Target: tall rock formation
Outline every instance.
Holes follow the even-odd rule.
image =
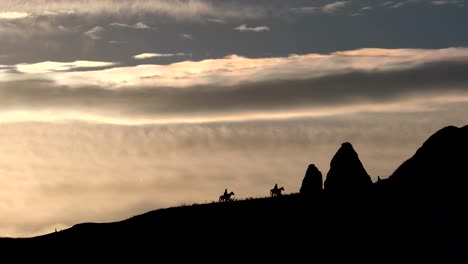
[[[369,191],[372,186],[372,182],[370,177],[367,173],[351,143],[345,141],[330,162],[330,169],[327,175],[327,177],[324,183],[324,188],[327,193],[341,194],[360,193]]]
[[[308,167],[300,189],[300,193],[307,196],[312,196],[317,195],[321,193],[323,188],[322,187],[323,183],[322,180],[322,174],[319,170],[314,164],[310,164]]]
[[[468,198],[468,125],[461,128],[449,126],[438,131],[428,138],[412,157],[406,161],[388,178],[388,182],[392,190],[406,195],[415,196],[422,199],[444,200],[446,198],[457,198],[451,200],[458,201],[461,197]]]

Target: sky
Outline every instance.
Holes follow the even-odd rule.
[[[315,0],[152,0],[2,0],[0,8],[0,185],[0,237],[28,237],[52,232],[84,222],[110,222],[123,220],[155,209],[216,201],[225,188],[236,193],[236,199],[267,196],[275,183],[285,188],[285,194],[298,192],[308,164],[315,163],[325,178],[331,159],[343,142],[351,142],[372,179],[386,178],[432,134],[444,126],[468,125],[468,0],[339,1]]]

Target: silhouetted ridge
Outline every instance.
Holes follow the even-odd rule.
[[[351,143],[345,141],[330,162],[330,169],[327,175],[327,177],[324,183],[324,187],[325,191],[333,193],[358,193],[367,191],[371,188],[372,184],[371,178],[367,173]]]
[[[393,189],[399,192],[411,195],[423,195],[434,199],[438,199],[463,195],[466,196],[468,179],[468,125],[461,128],[449,126],[438,131],[428,138],[412,157],[406,161],[390,176],[388,181]]]
[[[322,187],[323,184],[322,179],[322,174],[314,164],[310,164],[308,167],[300,189],[301,194],[310,196],[311,195],[316,195],[321,193],[323,188]]]

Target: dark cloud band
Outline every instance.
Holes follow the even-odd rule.
[[[296,109],[316,109],[363,103],[377,104],[399,100],[406,97],[426,97],[432,95],[451,95],[455,93],[462,95],[468,92],[468,61],[451,60],[424,64],[408,69],[381,71],[351,71],[322,77],[299,80],[286,80],[247,82],[225,87],[214,85],[204,85],[185,88],[159,87],[134,87],[127,89],[109,89],[105,87],[92,86],[76,88],[57,85],[50,81],[40,80],[30,80],[0,83],[1,105],[2,112],[14,110],[29,111],[47,110],[56,112],[69,111],[107,117],[122,116],[128,118],[168,119],[178,117],[193,117],[233,115],[261,112],[292,112]]]

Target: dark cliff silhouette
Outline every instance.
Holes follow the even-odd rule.
[[[413,156],[400,165],[388,179],[382,180],[376,186],[376,194],[395,212],[395,216],[402,217],[397,221],[403,221],[404,217],[408,218],[404,224],[412,227],[411,233],[417,235],[421,244],[425,246],[425,252],[430,252],[446,261],[449,257],[458,261],[468,261],[468,219],[466,211],[468,198],[468,126],[460,127],[449,126],[441,129],[428,138]],[[395,227],[401,227],[401,223]]]
[[[304,177],[302,183],[300,190],[300,193],[306,196],[315,196],[320,195],[323,189],[322,187],[323,183],[322,174],[319,169],[314,165],[316,164],[310,164],[308,167]]]
[[[372,181],[370,177],[367,173],[351,143],[345,141],[330,162],[330,169],[327,175],[327,177],[324,183],[324,190],[329,193],[339,194],[348,193],[354,193],[359,194],[363,192],[368,192],[372,186]]]
[[[321,173],[313,164],[309,165],[300,192],[274,197],[239,200],[169,208],[156,210],[121,221],[110,223],[83,223],[61,231],[30,238],[0,238],[1,260],[7,263],[31,261],[50,263],[105,263],[116,262],[145,263],[170,262],[233,263],[268,262],[281,263],[324,262],[328,263],[343,262],[416,262],[465,263],[468,255],[466,200],[458,199],[466,196],[467,166],[466,143],[468,139],[467,128],[447,127],[436,133],[427,140],[414,156],[401,165],[389,178],[372,183],[351,143],[344,143],[333,159],[325,184],[325,190],[329,189],[331,195],[324,191],[310,199],[305,194],[321,191]],[[369,189],[373,190],[365,195],[365,200],[353,199],[351,193],[360,193]]]
[[[439,201],[459,202],[468,200],[468,125],[461,128],[449,126],[438,131],[429,138],[416,152],[411,158],[406,161],[388,178],[387,182],[392,190],[407,197],[429,199]]]

